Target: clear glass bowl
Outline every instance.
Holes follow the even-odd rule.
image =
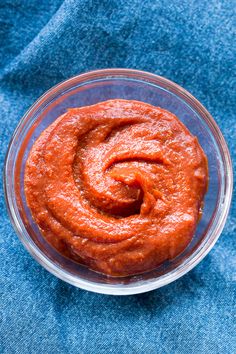
[[[177,279],[185,274],[198,264],[207,254],[216,242],[224,226],[230,206],[233,180],[230,156],[224,139],[217,125],[209,113],[192,95],[176,84],[164,78],[148,73],[134,70],[122,69],[106,69],[86,73],[72,78],[57,85],[48,91],[34,103],[21,120],[12,137],[6,157],[4,177],[6,202],[13,225],[21,241],[33,257],[44,267],[59,278],[80,288],[104,294],[123,295],[135,294],[149,291],[165,285]],[[143,101],[166,109],[172,112],[186,125],[193,135],[197,136],[208,158],[209,168],[209,185],[205,200],[203,214],[191,243],[183,253],[173,260],[165,263],[154,270],[140,275],[119,278],[109,277],[90,270],[62,256],[47,243],[42,236],[37,226],[32,219],[30,211],[27,207],[24,190],[24,175],[25,163],[31,147],[42,131],[70,107],[76,107],[88,105],[114,98],[119,98]]]

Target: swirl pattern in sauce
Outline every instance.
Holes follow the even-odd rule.
[[[70,109],[43,132],[33,146],[28,158],[25,171],[25,192],[29,208],[44,237],[60,252],[69,257],[86,265],[90,268],[108,275],[123,276],[140,273],[154,268],[164,261],[175,257],[184,250],[193,237],[199,217],[203,198],[206,191],[208,178],[207,159],[196,138],[192,136],[185,126],[170,112],[141,102],[116,99],[85,107]]]

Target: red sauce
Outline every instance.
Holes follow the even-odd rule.
[[[29,208],[44,237],[60,252],[69,257],[86,265],[90,268],[109,275],[120,276],[141,273],[154,268],[166,260],[172,259],[182,252],[192,239],[197,224],[204,195],[206,191],[208,178],[207,159],[196,137],[192,136],[186,127],[170,112],[141,102],[116,99],[85,107],[70,109],[43,132],[33,146],[28,158],[25,171],[25,192]]]

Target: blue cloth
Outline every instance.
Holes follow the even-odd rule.
[[[40,0],[2,0],[0,6],[0,164],[2,171],[8,143],[17,124],[25,111],[43,92],[62,80],[88,70],[111,67],[125,67],[146,70],[166,77],[183,86],[202,102],[211,113],[219,125],[228,143],[235,166],[236,160],[235,96],[234,85],[236,46],[233,36],[233,13],[235,5],[234,0],[175,0],[142,0]],[[60,353],[101,354],[158,353],[163,354],[218,353],[235,354],[235,254],[236,204],[234,199],[228,220],[221,237],[212,251],[195,269],[177,281],[165,287],[146,294],[123,297],[104,296],[83,291],[60,281],[35,262],[21,244],[10,223],[3,198],[3,189],[0,185],[0,275],[1,287],[0,316],[0,353],[35,354]]]

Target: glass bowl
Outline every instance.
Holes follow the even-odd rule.
[[[44,267],[59,278],[82,289],[104,294],[123,295],[135,294],[149,291],[163,286],[177,279],[185,274],[198,264],[209,252],[217,240],[224,226],[230,206],[233,179],[231,162],[229,152],[224,139],[217,125],[209,113],[194,97],[181,87],[166,79],[150,73],[140,71],[124,69],[105,69],[81,74],[56,85],[39,98],[22,118],[14,133],[9,146],[6,158],[4,176],[6,202],[12,223],[21,241],[33,257]],[[120,278],[110,277],[95,272],[73,261],[62,256],[45,241],[33,220],[30,211],[27,207],[24,190],[24,174],[25,164],[31,147],[42,131],[69,108],[89,105],[115,98],[143,101],[170,111],[178,117],[198,139],[207,156],[209,165],[209,185],[204,204],[203,215],[198,225],[193,239],[185,251],[173,260],[164,263],[154,270],[143,274]]]

